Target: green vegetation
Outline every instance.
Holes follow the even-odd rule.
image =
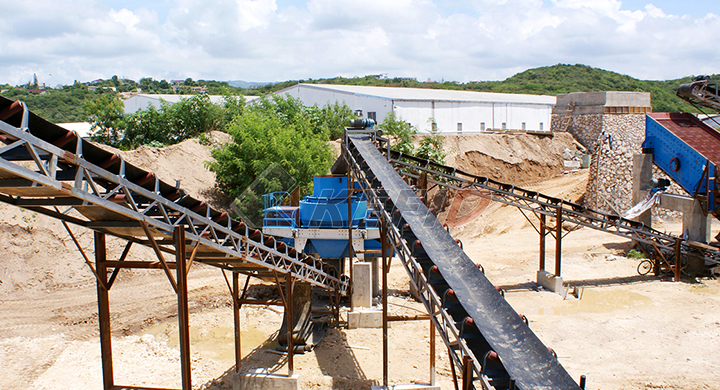
[[[557,64],[553,66],[541,67],[527,70],[502,81],[483,81],[460,83],[452,81],[422,82],[407,78],[380,78],[373,76],[349,78],[338,77],[322,79],[293,80],[251,88],[239,88],[220,81],[186,79],[182,81],[155,80],[151,78],[143,78],[138,82],[113,76],[109,79],[82,83],[76,82],[72,85],[53,89],[37,85],[36,81],[15,87],[4,85],[0,87],[3,96],[24,101],[33,112],[52,122],[76,122],[85,120],[84,102],[95,99],[107,92],[139,92],[157,94],[197,94],[206,93],[212,95],[267,95],[298,83],[313,83],[424,88],[553,95],[574,92],[607,91],[638,91],[651,93],[653,112],[696,112],[695,108],[675,96],[675,90],[679,85],[690,82],[694,76],[690,75],[681,79],[663,81],[639,80],[629,76],[584,65]],[[330,138],[336,138],[340,135],[337,130]],[[710,75],[715,80],[720,79],[720,75]]]
[[[431,133],[422,137],[419,142],[419,146],[415,149],[414,156],[431,160],[441,164],[445,163],[446,154],[443,150],[443,137],[440,135],[434,118],[430,118],[429,122],[431,123]]]
[[[417,129],[390,112],[378,127],[383,130],[384,134],[390,139],[391,148],[406,154],[413,155],[420,158],[429,159],[444,165],[445,154],[443,150],[443,137],[440,135],[434,118],[430,118],[431,129],[431,133],[423,136],[420,140],[417,149],[413,142],[413,137],[418,134]]]
[[[215,162],[208,163],[208,167],[216,173],[219,186],[234,197],[240,196],[265,170],[274,164],[281,166],[295,181],[301,188],[301,193],[309,192],[313,176],[325,174],[332,164],[332,153],[327,142],[330,135],[323,124],[328,121],[317,115],[322,109],[315,107],[304,107],[300,100],[289,97],[272,96],[263,98],[258,102],[245,108],[243,114],[238,116],[228,125],[227,130],[234,142],[226,144],[212,152]],[[268,192],[290,189],[282,188],[282,184],[263,183]],[[337,115],[333,112],[332,117]]]
[[[414,146],[412,136],[417,134],[417,129],[396,116],[394,112],[390,112],[386,116],[382,123],[378,127],[383,130],[385,135],[390,139],[391,148],[406,154],[412,154],[414,150]]]
[[[627,253],[626,257],[630,259],[644,259],[648,257],[642,252],[634,249],[633,249],[632,249]]]
[[[119,146],[124,149],[133,149],[141,145],[169,145],[177,143],[189,138],[195,138],[204,133],[222,128],[221,120],[224,116],[221,107],[212,103],[208,95],[198,95],[182,100],[174,104],[163,103],[160,111],[151,106],[148,110],[141,110],[136,113],[127,115],[123,138]]]
[[[320,106],[305,107],[299,99],[277,96],[265,97],[248,106],[242,96],[225,95],[223,104],[216,105],[211,102],[208,95],[196,95],[174,104],[164,103],[158,110],[153,106],[132,114],[123,114],[122,104],[117,96],[106,94],[85,105],[94,129],[93,139],[126,150],[145,145],[158,147],[178,143],[189,138],[197,138],[208,144],[208,133],[213,130],[227,131],[235,141],[212,151],[216,161],[208,164],[209,168],[216,173],[219,186],[232,196],[238,196],[271,165],[279,165],[303,191],[309,191],[313,176],[326,173],[332,163],[332,154],[326,141],[339,137],[345,125],[355,115],[346,105],[337,103]],[[262,183],[269,192],[289,189],[278,183]]]
[[[81,122],[86,120],[86,114],[84,108],[84,103],[98,98],[103,94],[103,91],[95,92],[88,91],[87,86],[76,82],[73,86],[65,86],[60,89],[49,89],[39,93],[27,88],[10,88],[1,95],[14,100],[21,100],[26,103],[29,109],[34,113],[54,123],[69,122]]]
[[[92,129],[95,141],[104,143],[110,145],[118,145],[121,139],[120,131],[126,126],[123,118],[124,112],[124,107],[122,102],[115,94],[105,93],[95,99],[85,101],[85,111],[87,114],[87,121],[93,124]]]

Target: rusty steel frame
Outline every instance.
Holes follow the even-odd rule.
[[[194,261],[233,271],[233,284],[227,283],[233,299],[235,330],[235,370],[239,372],[242,360],[239,310],[243,303],[272,304],[279,303],[244,299],[250,277],[275,275],[290,321],[292,321],[292,287],[296,279],[328,290],[332,312],[338,325],[340,296],[346,293],[348,282],[330,274],[324,263],[295,251],[294,256],[288,246],[279,246],[277,241],[255,231],[252,240],[249,227],[243,234],[233,231],[233,221],[228,217],[226,226],[215,221],[210,213],[221,214],[207,207],[204,214],[181,205],[179,201],[195,199],[181,195],[179,199],[171,200],[160,194],[161,182],[155,174],[141,171],[155,183],[153,191],[131,181],[125,176],[126,166],[137,170],[116,155],[112,155],[120,165],[119,172],[114,173],[85,159],[83,153],[83,140],[74,133],[66,132],[64,137],[76,142],[74,150],[66,150],[31,133],[27,123],[39,123],[54,132],[53,125],[28,119],[31,114],[23,103],[18,102],[0,113],[0,201],[43,214],[61,221],[96,279],[103,387],[107,389],[162,390],[155,388],[115,385],[113,370],[109,293],[120,269],[162,269],[177,296],[182,390],[192,389],[190,347],[187,275]],[[95,264],[92,263],[70,228],[68,222],[94,231]],[[127,257],[133,244],[151,247],[158,261],[128,261]],[[106,235],[123,239],[126,244],[118,260],[107,259]],[[95,221],[78,210],[79,206],[98,206],[109,218]],[[17,106],[24,110],[20,128],[4,121],[17,113]],[[278,273],[286,276],[288,291],[284,297],[277,277]],[[238,273],[247,274],[244,292],[239,296]],[[288,361],[291,376],[294,368],[292,341],[290,336]],[[164,253],[175,257],[175,262],[166,261]],[[292,337],[292,325],[288,331]]]
[[[115,384],[112,354],[111,320],[110,316],[109,293],[111,285],[108,280],[109,268],[115,268],[113,275],[121,268],[136,268],[126,266],[123,261],[114,261],[112,267],[107,257],[106,233],[94,231],[95,268],[97,273],[98,317],[101,352],[101,360],[103,383],[103,389],[108,390],[133,389],[138,390],[162,390],[154,387],[121,386]],[[192,389],[191,374],[188,298],[187,277],[188,271],[184,248],[185,244],[184,229],[180,226],[176,226],[174,234],[174,240],[177,246],[175,267],[177,284],[173,285],[178,299],[177,305],[178,315],[179,342],[181,369],[181,389],[186,390]],[[126,257],[129,250],[129,244],[123,251],[121,258]],[[173,280],[171,275],[167,275],[169,280]]]
[[[665,254],[675,253],[678,236],[658,231],[641,223],[590,209],[578,204],[545,195],[536,191],[527,190],[510,184],[501,183],[488,178],[472,174],[428,160],[407,155],[391,150],[390,163],[399,169],[399,173],[415,180],[420,180],[420,173],[425,172],[429,175],[428,181],[439,186],[459,190],[482,190],[489,191],[488,197],[492,200],[515,207],[523,211],[530,211],[539,217],[543,215],[553,217],[561,216],[560,226],[565,222],[574,225],[575,228],[586,227],[630,239],[640,244],[645,244],[653,247]],[[720,264],[720,250],[713,250],[703,244],[681,239],[680,252],[686,254],[692,251],[701,255],[707,264]],[[566,230],[565,236],[575,229]],[[381,143],[387,141],[378,137]],[[554,236],[558,233],[551,231]],[[561,232],[560,238],[564,237]]]
[[[266,236],[260,234],[260,242],[250,239],[250,229],[245,229],[244,235],[233,231],[231,218],[225,226],[210,219],[210,207],[204,216],[124,178],[125,161],[120,159],[120,175],[114,174],[83,159],[82,146],[84,141],[78,137],[75,154],[60,148],[8,123],[0,121],[0,134],[11,144],[0,149],[0,171],[7,172],[14,177],[11,184],[18,184],[31,189],[43,188],[54,195],[45,197],[31,196],[0,195],[0,201],[21,207],[97,231],[149,246],[155,250],[174,254],[172,250],[163,246],[173,243],[169,240],[142,242],[129,235],[114,231],[113,227],[129,227],[154,230],[168,237],[172,237],[175,226],[185,226],[188,243],[194,245],[200,244],[214,252],[197,255],[193,260],[215,265],[225,264],[229,268],[249,263],[265,270],[292,274],[296,278],[320,287],[343,291],[347,290],[347,283],[323,270],[322,261],[301,257],[298,251],[293,257],[288,246],[280,249],[275,239],[270,247],[264,244]],[[130,221],[100,223],[68,215],[78,206],[99,206],[100,208]],[[36,171],[4,158],[2,154],[24,146],[28,151],[29,159],[34,161]],[[58,176],[60,172],[74,173],[73,180],[67,180]],[[117,204],[110,199],[116,195],[124,195],[122,204]],[[161,182],[153,175],[156,190]],[[56,206],[68,206],[63,212],[57,210]],[[98,182],[107,183],[103,187]],[[167,274],[169,269],[163,265]]]

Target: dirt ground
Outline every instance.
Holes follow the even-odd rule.
[[[581,300],[539,289],[533,283],[538,266],[538,233],[517,209],[492,202],[477,220],[452,229],[451,233],[462,241],[468,256],[483,266],[490,281],[506,290],[506,299],[530,320],[530,326],[545,344],[555,350],[561,363],[575,379],[586,374],[589,389],[720,389],[720,281],[712,279],[688,279],[675,283],[636,274],[637,261],[624,256],[632,246],[628,240],[585,228],[570,233],[563,241],[562,274],[567,283],[581,287]],[[0,205],[0,328],[0,389],[102,389],[96,291],[92,275],[61,223],[21,209]],[[110,292],[115,383],[130,386],[176,387],[180,386],[179,353],[177,349],[176,298],[162,271],[122,271]],[[194,388],[231,389],[234,366],[231,304],[225,280],[220,270],[196,263],[191,270],[189,281],[191,341]],[[296,356],[295,365],[303,389],[366,389],[382,381],[382,338],[380,329],[340,329],[331,329],[315,351]],[[283,316],[280,307],[245,305],[241,311],[244,370],[261,368],[282,374],[287,372],[285,357],[274,352],[274,339]],[[393,384],[429,381],[429,326],[427,321],[393,322],[390,331],[390,379]],[[158,162],[149,168],[173,178],[201,176],[198,166],[210,156],[195,140],[171,152],[166,149],[136,152],[138,165]],[[557,162],[547,161],[522,180],[525,187],[574,201],[583,195],[587,171],[561,174]],[[423,308],[408,295],[408,278],[397,260],[390,271],[390,314],[423,314]],[[443,389],[453,389],[446,350],[438,338],[437,379]],[[477,137],[455,145],[453,159],[469,159],[470,151],[489,149]],[[199,197],[211,191],[213,178],[204,176],[194,184],[183,181]],[[92,233],[73,228],[84,250],[92,257]],[[256,280],[250,290],[255,296],[273,294],[273,289]],[[152,259],[152,251],[133,246],[130,259]],[[118,257],[125,244],[109,239],[109,258]],[[681,230],[677,223],[656,224],[656,228],[673,232]],[[507,168],[504,164],[487,159],[481,169]],[[553,254],[549,248],[547,268],[554,269]],[[516,147],[519,141],[512,139],[501,147]]]

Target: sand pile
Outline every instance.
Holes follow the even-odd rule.
[[[553,177],[562,173],[567,170],[563,165],[563,155],[567,149],[573,154],[580,146],[569,133],[556,133],[552,136],[540,136],[528,134],[491,134],[449,135],[445,137],[444,148],[447,154],[446,164],[476,175],[488,177],[506,183],[521,185],[525,183]]]

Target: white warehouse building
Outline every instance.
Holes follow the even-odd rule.
[[[161,108],[163,102],[174,104],[179,102],[183,99],[188,99],[198,95],[157,94],[136,94],[124,100],[124,113],[131,114],[141,110],[145,110],[152,106],[154,106],[157,110]],[[214,104],[222,104],[224,101],[224,97],[220,95],[208,95],[210,100]],[[256,96],[246,96],[245,99],[246,103],[259,98]]]
[[[380,124],[388,113],[394,112],[396,116],[416,127],[419,131],[426,132],[431,130],[431,118],[434,118],[438,131],[442,133],[474,133],[491,130],[510,130],[549,131],[552,109],[556,102],[556,96],[496,93],[450,90],[363,86],[316,84],[298,84],[276,92],[280,95],[289,95],[299,99],[306,105],[311,106],[316,104],[320,106],[337,101],[343,102],[364,118],[372,119]]]

